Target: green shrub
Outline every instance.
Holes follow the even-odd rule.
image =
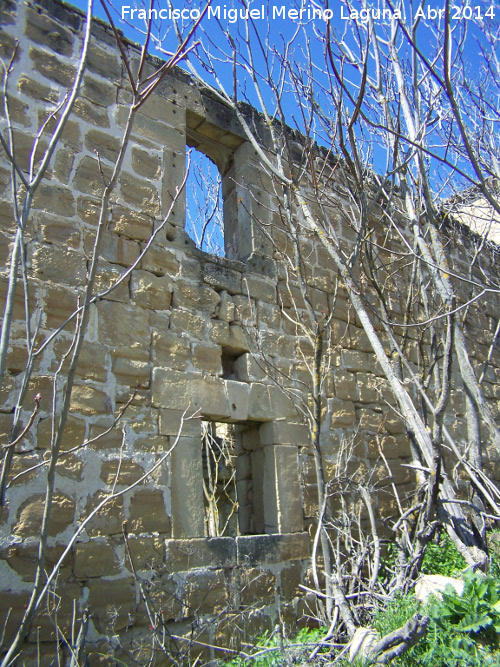
[[[422,564],[421,571],[424,574],[433,574],[447,576],[455,576],[466,568],[466,563],[463,557],[459,552],[447,534],[443,534],[437,543],[431,542],[427,547]]]
[[[420,611],[428,614],[431,619],[426,637],[393,664],[408,667],[419,665],[423,667],[500,667],[500,581],[492,576],[486,576],[468,570],[462,575],[465,583],[464,590],[461,596],[449,585],[442,595],[442,600],[433,599]],[[375,615],[373,625],[382,636],[402,626],[420,607],[413,594],[403,596],[397,596]]]
[[[294,664],[300,664],[305,663],[307,657],[313,649],[314,645],[323,638],[328,630],[324,627],[311,629],[309,628],[304,628],[299,631],[294,638],[283,642],[283,647],[287,655],[283,655],[280,649],[280,644],[279,637],[275,634],[265,633],[256,639],[255,649],[252,654],[257,656],[253,657],[249,660],[239,657],[224,663],[227,667],[243,667],[247,665],[259,667],[279,667],[285,665],[289,665],[291,658]],[[266,649],[274,649],[270,651],[265,652]],[[326,651],[328,647],[326,647],[322,650]],[[257,655],[262,651],[262,655]]]

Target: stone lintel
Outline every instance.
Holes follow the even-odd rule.
[[[304,560],[310,558],[310,540],[307,532],[299,533],[242,536],[236,537],[238,565],[256,565],[264,563],[277,563],[294,560]]]

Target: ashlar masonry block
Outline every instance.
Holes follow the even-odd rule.
[[[263,504],[264,510],[265,533],[289,533],[298,532],[303,529],[302,512],[302,504],[298,472],[298,448],[291,445],[271,445],[264,448]]]
[[[199,481],[203,479],[202,462],[201,433],[201,424],[200,427],[200,438],[181,437],[171,456],[171,501],[172,523],[172,537],[177,538],[204,537],[204,510],[202,485]]]

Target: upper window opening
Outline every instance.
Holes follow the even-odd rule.
[[[186,184],[186,231],[202,251],[221,257],[225,257],[224,228],[222,190],[222,178],[216,165],[205,155],[192,148],[190,166]]]

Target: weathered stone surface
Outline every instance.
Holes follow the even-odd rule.
[[[76,578],[83,579],[101,577],[119,573],[119,564],[114,551],[112,547],[104,542],[100,542],[92,540],[86,543],[77,543],[74,548],[74,573]]]
[[[246,294],[255,299],[273,304],[276,303],[277,298],[276,295],[276,283],[269,281],[254,274],[245,274],[243,277],[243,293]]]
[[[24,544],[10,547],[1,553],[1,557],[6,560],[10,567],[21,576],[24,581],[29,581],[33,582],[38,558],[38,544],[28,545]],[[64,545],[47,546],[46,557],[46,565],[49,572],[58,561],[65,549]],[[58,579],[64,581],[70,578],[72,574],[73,563],[71,553],[63,560],[58,572]]]
[[[127,540],[133,564],[136,570],[144,570],[157,569],[162,565],[163,555],[163,549],[159,538],[129,536]]]
[[[131,461],[119,459],[103,461],[101,469],[100,477],[107,485],[112,486],[116,484],[120,486],[128,486],[136,482],[144,475],[145,471],[141,466]]]
[[[198,567],[211,568],[227,568],[236,565],[236,538],[228,537],[206,538],[202,537],[187,539],[173,539],[165,541],[165,561],[169,569],[173,571],[187,571]]]
[[[131,285],[132,295],[135,302],[143,307],[158,310],[167,310],[170,306],[172,290],[172,283],[168,277],[158,277],[153,274],[146,271],[133,271]]]
[[[29,55],[33,63],[33,67],[43,76],[67,88],[71,87],[76,71],[74,67],[63,62],[53,54],[41,50],[34,47],[29,48]]]
[[[274,603],[276,579],[275,575],[268,571],[263,571],[257,568],[246,568],[242,573],[240,585],[241,586],[240,597],[240,604],[247,606],[253,605],[257,599],[260,604],[270,604]]]
[[[282,421],[273,421],[262,425],[259,430],[261,445],[275,445],[280,444],[287,445],[306,446],[310,441],[310,436],[309,429],[306,425],[295,423],[289,423]]]
[[[14,534],[22,538],[39,536],[45,501],[45,495],[37,494],[28,499],[22,504],[17,513],[17,521],[12,530]],[[58,508],[51,515],[48,533],[50,537],[54,537],[70,526],[73,522],[75,510],[75,501],[60,492],[55,492],[53,498],[54,508]]]
[[[241,273],[220,265],[211,263],[206,263],[203,268],[203,278],[204,282],[219,290],[224,290],[231,294],[237,294],[241,293]]]
[[[196,613],[216,613],[224,608],[227,604],[227,588],[223,572],[219,571],[200,571],[189,572],[186,578],[186,604]]]
[[[105,414],[111,412],[111,408],[108,395],[104,392],[87,385],[76,385],[73,389],[71,399],[70,409],[72,412],[79,413],[86,415]]]
[[[112,219],[110,226],[110,231],[124,236],[131,239],[135,239],[141,241],[148,241],[153,230],[153,218],[141,212],[133,210],[127,207],[118,206],[114,208]]]
[[[204,516],[203,491],[199,481],[202,477],[202,459],[201,442],[199,438],[180,437],[177,445],[171,454],[171,495],[172,517],[172,534],[174,538],[201,537],[204,533]]]
[[[194,367],[203,372],[215,374],[221,374],[221,359],[222,351],[219,345],[198,344],[194,344],[191,359],[191,361]]]
[[[57,282],[61,282],[70,285],[83,285],[86,277],[86,263],[83,255],[75,251],[68,248],[64,249],[54,245],[44,245],[38,247],[34,252],[31,261],[33,271],[42,279]]]
[[[189,411],[185,414],[183,410],[177,410],[161,409],[159,419],[159,432],[164,435],[175,437],[181,433],[184,436],[197,438],[201,441],[201,420],[198,418],[189,418],[193,413]],[[181,420],[182,422],[182,432],[181,429]]]
[[[231,420],[236,421],[246,421],[248,418],[249,410],[250,388],[246,383],[244,383],[232,380],[225,380],[225,385],[230,413]]]
[[[161,161],[160,157],[137,147],[132,148],[132,166],[137,175],[144,177],[150,180],[158,180],[161,172]]]
[[[72,454],[62,453],[59,460],[56,465],[56,473],[61,477],[66,477],[76,481],[81,481],[83,478],[83,474],[85,466],[85,462],[78,457],[78,455]]]
[[[194,373],[183,373],[176,371],[167,371],[157,367],[153,371],[152,396],[153,406],[177,410],[182,410],[189,406],[194,410],[200,409],[202,414],[209,416],[214,419],[223,419],[230,416],[230,411],[224,381],[219,378],[209,376],[204,378]]]
[[[153,216],[157,216],[160,212],[159,205],[159,194],[156,188],[143,180],[145,179],[139,179],[123,171],[120,178],[121,186],[121,193],[124,200],[145,214]]]
[[[179,268],[179,262],[174,254],[170,249],[158,247],[151,247],[146,253],[141,262],[141,268],[158,276],[162,276],[167,274],[171,277],[175,276],[178,272]]]
[[[225,352],[234,355],[240,355],[244,352],[248,351],[249,345],[247,338],[241,326],[221,321],[215,321],[213,324],[211,335],[212,340],[223,347]]]
[[[282,562],[292,560],[304,560],[310,558],[310,544],[308,534],[304,532],[287,535],[272,535],[240,536],[236,538],[238,554],[238,563],[244,566],[254,565],[261,563],[269,563]]]
[[[111,580],[102,579],[98,580],[93,578],[88,581],[89,595],[89,607],[93,609],[93,620],[99,632],[106,633],[119,631],[128,627],[136,612],[136,601],[135,586],[133,576]]]
[[[272,413],[270,397],[269,396],[268,385],[257,383],[252,383],[250,392],[248,413],[248,417],[250,420],[261,421],[271,421],[274,415]]]
[[[141,385],[143,388],[148,386],[150,377],[149,356],[147,351],[139,349],[135,350],[130,350],[127,348],[122,348],[113,351],[111,356],[112,360],[112,369],[114,374],[120,382],[126,383],[132,386]]]
[[[86,531],[90,537],[94,537],[110,535],[121,534],[124,518],[123,501],[123,497],[109,499],[102,508],[93,517],[87,526]],[[100,503],[108,497],[106,493],[102,492],[98,492],[88,500],[86,507],[86,516],[89,516],[91,512],[95,510]]]
[[[237,380],[244,382],[260,382],[266,378],[265,367],[266,369],[264,360],[249,353],[244,353],[236,358],[233,364],[233,370]]]
[[[166,512],[162,490],[145,488],[136,490],[130,501],[130,505],[128,517],[128,528],[130,533],[144,533],[149,532],[170,533],[170,521]]]
[[[101,343],[113,344],[119,347],[141,348],[143,345],[143,341],[149,337],[148,322],[144,315],[144,311],[133,307],[133,306],[103,300],[97,303],[99,339]]]
[[[178,308],[180,307],[211,315],[215,314],[216,309],[220,300],[220,296],[216,291],[205,285],[198,285],[181,279],[175,282],[172,301],[173,308]]]

